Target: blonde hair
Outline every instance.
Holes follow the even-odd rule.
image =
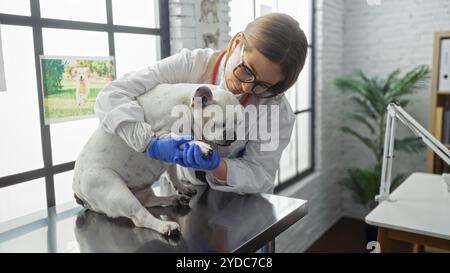
[[[273,91],[278,94],[287,91],[296,81],[300,73],[304,66],[307,55],[308,46],[308,42],[306,37],[298,22],[289,15],[280,13],[271,13],[257,18],[248,24],[243,32],[248,50],[256,49],[268,59],[280,66],[284,79],[275,85]],[[229,57],[233,42],[239,34],[238,32],[230,42],[227,49],[227,57]]]

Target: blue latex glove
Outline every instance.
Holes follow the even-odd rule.
[[[180,148],[180,145],[184,144],[187,142],[192,141],[192,137],[188,135],[184,136],[171,138],[161,138],[153,137],[148,147],[148,155],[150,158],[166,162],[177,163],[176,160],[183,157],[183,149]]]
[[[189,144],[185,143],[184,146],[183,155],[182,159],[177,157],[176,163],[186,167],[189,167],[194,169],[209,170],[213,170],[217,168],[220,164],[221,158],[214,149],[212,152],[207,158],[204,158],[199,146],[195,144]]]

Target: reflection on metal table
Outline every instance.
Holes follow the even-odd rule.
[[[305,216],[307,212],[305,200],[267,194],[241,195],[216,191],[204,186],[197,186],[197,193],[190,202],[190,207],[182,208],[166,207],[148,208],[153,215],[162,219],[175,221],[180,224],[181,232],[180,236],[167,238],[152,230],[141,228],[135,228],[130,219],[122,218],[112,219],[100,214],[84,209],[73,202],[63,205],[59,205],[34,214],[18,218],[8,222],[0,224],[0,252],[165,252],[255,252],[262,248],[266,251],[274,251],[274,240],[278,235]]]

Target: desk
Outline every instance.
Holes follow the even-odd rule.
[[[381,247],[381,252],[390,252],[392,244],[395,240],[434,247],[446,250],[450,250],[450,194],[444,181],[440,175],[435,175],[423,173],[413,173],[389,196],[396,201],[387,201],[383,202],[367,215],[365,219],[368,224],[378,226],[378,241]]]
[[[240,195],[215,191],[206,186],[197,186],[197,193],[190,202],[190,208],[183,209],[168,207],[150,208],[149,210],[153,215],[164,219],[177,221],[181,228],[181,236],[174,238],[167,238],[152,230],[134,227],[131,220],[124,218],[110,219],[103,215],[84,209],[73,202],[62,206],[53,207],[33,215],[22,217],[0,225],[0,252],[203,252],[254,252],[269,244],[274,251],[274,245],[270,244],[278,235],[305,216],[307,212],[305,200],[266,194]]]

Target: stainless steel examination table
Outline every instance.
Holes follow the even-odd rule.
[[[134,227],[131,220],[123,218],[111,219],[103,215],[85,209],[73,202],[49,208],[43,211],[0,224],[0,252],[208,252],[254,252],[260,250],[271,252],[275,251],[274,241],[278,235],[305,216],[307,212],[305,200],[267,194],[238,195],[233,193],[218,192],[206,186],[197,186],[197,193],[190,202],[190,207],[181,208],[167,207],[149,208],[152,214],[163,219],[176,221],[180,224],[181,232],[178,236],[167,238],[152,230]]]

